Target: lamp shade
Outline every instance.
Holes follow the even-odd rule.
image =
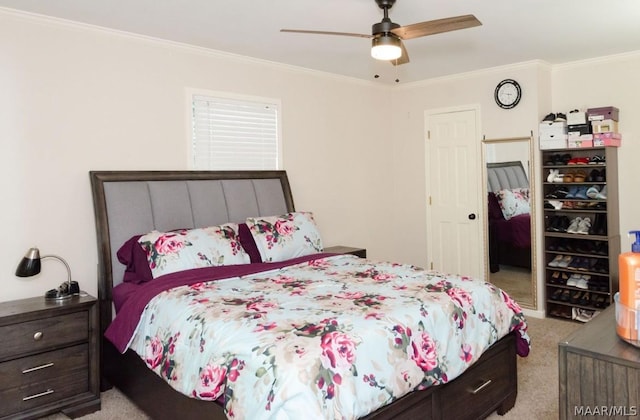
[[[25,255],[21,261],[16,269],[15,275],[21,277],[28,277],[33,276],[41,272],[41,261],[40,254],[38,248],[30,248]]]
[[[77,282],[72,282],[71,277],[71,271],[67,262],[61,257],[54,255],[46,255],[41,257],[38,248],[33,247],[28,250],[16,269],[15,276],[22,277],[31,277],[41,272],[41,260],[48,258],[59,260],[65,266],[67,273],[67,281],[61,284],[58,289],[51,289],[45,293],[45,299],[55,301],[62,301],[71,298],[74,294],[78,294],[79,290]]]
[[[380,60],[387,60],[385,61],[394,60],[400,58],[402,54],[401,42],[399,38],[391,34],[384,34],[380,36],[372,39],[372,45],[371,54],[373,58]]]

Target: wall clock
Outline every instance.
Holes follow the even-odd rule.
[[[522,91],[520,86],[518,82],[512,79],[505,79],[500,82],[496,87],[494,96],[496,102],[498,106],[504,109],[509,109],[514,108],[518,104],[520,100],[522,95]]]

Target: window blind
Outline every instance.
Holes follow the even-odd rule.
[[[192,153],[194,169],[203,170],[270,170],[279,169],[278,112],[279,104],[199,95],[193,95],[192,108]]]

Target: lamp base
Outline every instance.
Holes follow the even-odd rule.
[[[61,301],[69,299],[74,295],[67,292],[62,291],[59,289],[51,289],[45,293],[45,300],[50,301]]]

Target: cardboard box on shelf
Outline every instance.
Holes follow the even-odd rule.
[[[611,119],[604,119],[606,120],[591,121],[592,129],[592,133],[605,133],[609,132],[616,133],[618,132],[618,122]]]
[[[593,144],[595,147],[608,146],[619,147],[621,146],[622,136],[620,133],[606,132],[608,133],[597,133],[593,135]]]
[[[588,121],[594,121],[605,120],[610,119],[615,121],[619,121],[619,109],[615,107],[611,106],[606,107],[590,108],[587,111]]]

